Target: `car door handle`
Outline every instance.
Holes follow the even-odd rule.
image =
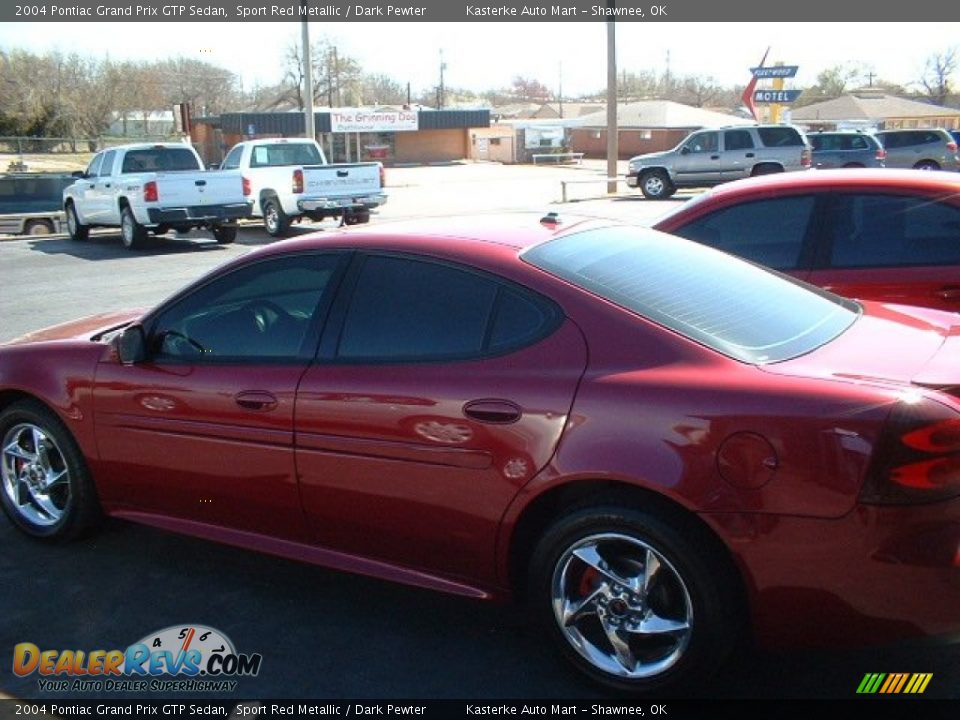
[[[263,391],[246,391],[236,394],[234,397],[236,404],[242,408],[247,410],[262,411],[269,411],[274,409],[277,405],[277,399],[273,394]]]
[[[717,160],[721,157],[718,155],[712,155],[711,154],[710,159],[715,160]]]
[[[745,157],[747,158],[751,158],[755,157],[755,153],[751,153],[746,153]]]
[[[492,399],[470,401],[463,406],[463,414],[468,417],[481,422],[493,424],[507,424],[519,420],[522,415],[522,409],[514,403],[506,400]]]
[[[111,184],[109,183],[108,183],[104,185],[104,188],[111,188]]]
[[[937,290],[934,294],[938,297],[945,300],[956,300],[960,299],[960,287],[956,286],[946,287]]]

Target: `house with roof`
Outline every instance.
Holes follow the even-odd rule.
[[[951,129],[960,128],[960,109],[949,108],[874,91],[857,91],[836,98],[794,109],[790,116],[791,121],[810,130],[861,129],[894,129],[936,127]]]
[[[705,127],[716,127],[753,124],[754,120],[665,100],[644,100],[618,105],[617,114],[619,157],[625,159],[641,154],[672,149],[692,131]],[[606,156],[607,117],[605,110],[562,121],[568,130],[568,141],[572,151],[584,153],[586,157],[601,158]]]

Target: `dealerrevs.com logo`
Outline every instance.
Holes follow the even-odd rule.
[[[73,650],[42,649],[33,643],[23,642],[15,645],[13,655],[13,673],[20,678],[37,673],[39,690],[58,692],[108,691],[121,692],[159,691],[163,692],[234,691],[238,683],[234,678],[257,676],[263,657],[258,653],[238,653],[229,637],[216,629],[195,624],[172,626],[151,634],[121,650],[117,649]]]

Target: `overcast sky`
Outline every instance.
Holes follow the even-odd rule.
[[[917,82],[929,54],[960,44],[960,23],[664,23],[650,24],[625,22],[617,24],[618,67],[635,73],[648,68],[662,73],[668,57],[673,74],[711,75],[723,85],[745,84],[768,46],[773,46],[767,64],[777,61],[801,66],[796,85],[812,84],[821,69],[840,64],[858,65],[900,85]],[[605,86],[605,23],[405,23],[311,23],[311,37],[328,36],[345,53],[359,59],[367,72],[386,73],[401,83],[410,82],[415,93],[437,84],[441,48],[447,65],[444,82],[449,86],[478,90],[508,86],[516,74],[536,78],[555,91],[562,75],[564,97],[598,91]],[[0,26],[0,49],[20,48],[36,51],[58,50],[122,59],[148,59],[181,55],[198,57],[240,73],[246,88],[257,82],[267,85],[281,80],[283,49],[300,35],[300,23],[7,23]]]

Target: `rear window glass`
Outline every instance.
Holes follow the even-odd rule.
[[[804,146],[804,140],[796,129],[789,127],[758,127],[757,131],[764,146],[772,147]]]
[[[154,147],[127,151],[124,157],[121,173],[179,171],[200,170],[197,158],[191,150],[187,148]]]
[[[569,235],[537,246],[523,254],[527,262],[721,353],[744,362],[759,364],[776,362],[803,355],[827,343],[846,330],[859,316],[858,304],[806,286],[727,255],[662,233],[629,227],[611,227]]]
[[[323,163],[315,145],[308,143],[283,143],[279,144],[258,145],[253,148],[250,167],[259,167],[288,166],[297,165],[314,165]]]

